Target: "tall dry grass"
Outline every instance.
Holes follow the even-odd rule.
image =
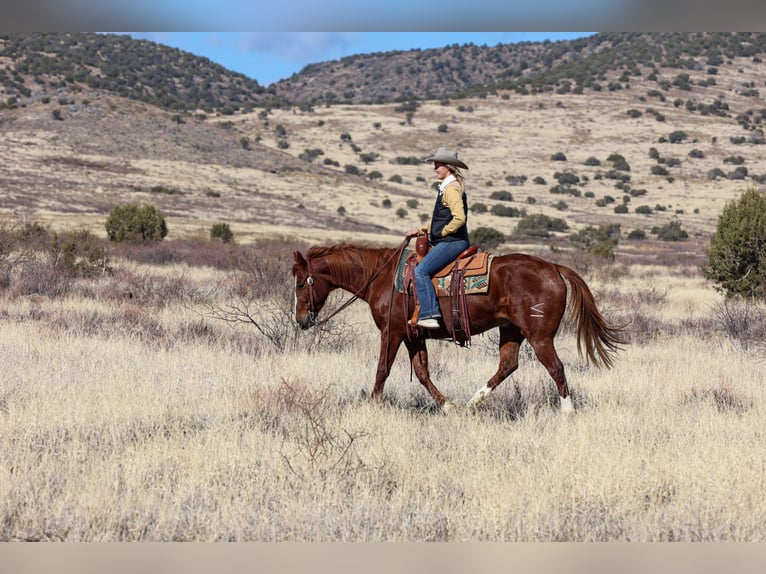
[[[759,345],[736,345],[736,334],[720,320],[721,298],[690,268],[615,265],[588,273],[588,280],[609,319],[630,324],[631,342],[610,372],[589,367],[578,357],[573,336],[565,330],[557,343],[569,377],[577,412],[567,417],[557,411],[555,385],[525,345],[519,370],[474,414],[442,415],[411,374],[403,353],[398,357],[381,402],[368,401],[377,361],[378,335],[365,304],[357,302],[339,316],[334,333],[301,333],[282,349],[247,321],[225,321],[211,312],[238,302],[250,302],[250,318],[287,331],[293,327],[274,314],[291,298],[289,276],[267,296],[245,296],[243,284],[257,263],[228,268],[140,262],[135,258],[115,260],[111,277],[74,278],[63,296],[29,294],[8,285],[0,299],[0,355],[3,361],[0,416],[0,540],[141,541],[763,541],[766,537],[766,480],[764,363]],[[463,350],[445,341],[430,344],[433,376],[438,387],[457,402],[466,402],[497,368],[493,334],[475,337],[473,348]]]

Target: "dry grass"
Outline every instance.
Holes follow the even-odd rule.
[[[364,303],[355,304],[340,316],[345,330],[355,335],[311,344],[312,333],[303,333],[289,351],[280,351],[250,325],[221,323],[206,314],[208,307],[236,300],[225,271],[171,263],[167,268],[121,260],[115,266],[146,277],[147,293],[132,299],[101,297],[114,279],[79,280],[80,288],[63,297],[7,296],[0,300],[0,342],[4,380],[0,397],[0,536],[4,540],[113,541],[117,540],[352,541],[764,541],[766,460],[763,453],[764,365],[758,351],[734,345],[716,313],[717,295],[689,270],[635,265],[594,270],[588,278],[608,316],[618,319],[644,317],[647,333],[623,351],[613,371],[589,368],[578,357],[572,336],[562,332],[557,346],[567,367],[577,411],[568,418],[555,409],[555,386],[527,348],[523,348],[521,368],[474,414],[441,415],[399,356],[380,403],[365,398],[373,382],[379,337]],[[441,341],[431,344],[432,373],[440,389],[457,402],[466,402],[497,367],[493,335],[479,336],[469,351]],[[162,297],[147,292],[166,288],[161,277],[184,277],[185,288]]]

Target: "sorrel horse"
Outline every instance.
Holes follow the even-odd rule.
[[[494,257],[490,272],[488,293],[467,296],[471,332],[477,334],[496,327],[499,331],[499,367],[487,383],[475,393],[467,404],[472,411],[489,396],[492,391],[518,368],[520,344],[526,339],[557,385],[561,412],[574,410],[563,366],[554,346],[554,339],[564,315],[569,295],[569,310],[576,325],[578,352],[595,365],[609,367],[613,365],[613,355],[625,342],[620,328],[608,325],[596,307],[593,295],[582,277],[570,268],[526,254],[509,254]],[[344,244],[310,248],[305,256],[296,250],[292,271],[295,281],[295,319],[303,330],[319,323],[318,316],[329,294],[337,288],[354,294],[348,303],[360,298],[369,305],[374,322],[381,333],[380,352],[372,398],[380,397],[400,345],[405,343],[415,375],[444,412],[453,406],[437,388],[429,376],[426,338],[450,339],[450,298],[440,298],[444,326],[415,337],[408,333],[407,321],[412,308],[411,296],[398,291],[393,287],[399,259],[407,240],[399,248],[377,248]]]

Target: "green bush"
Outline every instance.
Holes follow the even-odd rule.
[[[50,252],[51,260],[55,269],[62,271],[71,277],[80,276],[92,276],[104,272],[107,268],[107,259],[102,241],[85,229],[62,235],[54,234]]]
[[[486,251],[494,249],[505,242],[505,235],[496,229],[491,227],[479,227],[469,232],[469,240],[472,245],[478,245]]]
[[[570,241],[579,249],[598,257],[611,260],[615,258],[614,250],[618,243],[621,233],[620,224],[610,224],[597,227],[589,226],[570,236]]]
[[[766,298],[766,196],[753,189],[747,189],[738,199],[727,203],[718,219],[716,230],[712,237],[707,253],[708,263],[703,269],[705,276],[716,284],[716,289],[730,296],[755,297],[761,299]]]
[[[681,228],[680,222],[676,221],[672,221],[655,230],[657,235],[658,239],[665,241],[679,241],[688,238],[688,233]]]
[[[671,133],[668,137],[668,141],[671,143],[679,143],[687,139],[689,135],[685,131],[681,130],[676,130]]]
[[[153,205],[149,204],[140,206],[136,204],[125,204],[113,208],[105,224],[107,234],[110,240],[114,242],[130,241],[135,242],[160,241],[167,235],[168,231],[164,217]]]
[[[217,223],[213,224],[210,230],[210,236],[211,240],[219,240],[225,243],[230,243],[233,239],[233,233],[227,223]]]
[[[513,196],[511,192],[507,191],[493,191],[490,195],[490,199],[504,201],[513,201]]]
[[[550,237],[551,232],[566,231],[569,227],[565,220],[560,218],[552,218],[543,214],[532,214],[523,217],[516,226],[515,234],[524,236],[541,237]]]

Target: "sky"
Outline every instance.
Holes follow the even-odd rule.
[[[589,36],[591,32],[452,32],[448,33],[432,32],[129,32],[132,38],[149,40],[205,57],[231,70],[245,75],[266,87],[273,83],[299,72],[308,64],[336,60],[345,56],[388,51],[439,48],[455,44],[462,45],[472,43],[478,46],[491,46],[529,41],[534,42],[566,40]]]

